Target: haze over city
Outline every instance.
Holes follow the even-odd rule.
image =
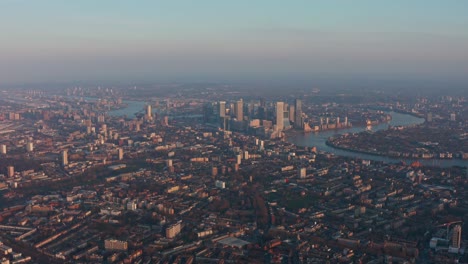
[[[361,83],[383,81],[410,86],[415,82],[429,86],[433,84],[450,84],[458,87],[467,81],[468,63],[468,3],[464,1],[323,1],[225,1],[72,1],[25,1],[1,0],[0,5],[0,31],[2,35],[0,54],[0,85],[15,84],[92,82],[111,83],[196,82],[228,81],[239,82],[257,81],[264,82],[312,82],[321,84],[357,86]]]
[[[38,263],[169,264],[226,263],[267,264],[335,263],[404,264],[468,263],[468,1],[397,0],[379,1],[181,0],[164,1],[84,0],[0,0],[0,264]]]

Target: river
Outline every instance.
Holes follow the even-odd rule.
[[[147,104],[146,102],[141,101],[137,101],[123,100],[122,102],[128,106],[120,109],[118,109],[109,111],[108,114],[111,116],[125,116],[128,118],[134,118],[136,113],[144,111]]]
[[[353,127],[346,129],[332,130],[320,132],[300,133],[295,133],[291,135],[288,135],[287,140],[288,141],[299,146],[306,146],[310,147],[315,146],[317,150],[331,153],[336,155],[377,161],[381,161],[389,163],[397,163],[403,161],[409,164],[416,160],[412,159],[395,158],[383,156],[361,153],[339,149],[326,145],[327,139],[332,136],[348,133],[358,133],[366,130],[366,127]],[[396,112],[387,112],[392,116],[392,120],[390,122],[372,126],[372,131],[377,131],[387,129],[389,125],[394,126],[407,126],[421,124],[424,122],[424,118],[419,118],[409,114],[404,114]],[[144,110],[146,102],[140,101],[122,100],[128,107],[109,111],[108,114],[112,116],[126,116],[129,118],[133,118],[135,114]],[[457,166],[466,167],[468,162],[464,160],[456,159],[417,159],[421,164],[429,166],[444,167],[448,167]]]
[[[114,117],[122,116],[126,116],[128,118],[134,118],[137,113],[145,110],[145,107],[147,103],[143,101],[123,100],[121,102],[127,106],[119,109],[111,110],[107,111],[107,114]],[[95,102],[101,99],[96,97],[76,96],[66,96],[66,98],[70,98],[76,100],[82,100],[90,102]]]
[[[300,133],[296,133],[288,136],[286,141],[297,145],[310,147],[315,146],[317,150],[331,153],[336,155],[377,161],[381,161],[389,163],[397,163],[403,161],[408,164],[416,160],[412,159],[395,158],[383,156],[361,153],[339,149],[326,145],[327,139],[332,136],[348,133],[358,133],[366,130],[366,127],[355,127],[347,129],[332,130],[320,132]],[[393,117],[390,122],[372,126],[372,131],[377,131],[387,129],[389,125],[394,126],[404,126],[415,125],[423,123],[425,119],[416,117],[411,115],[394,112],[388,112]],[[467,166],[467,161],[456,159],[417,159],[421,164],[429,166],[443,167],[462,166]]]

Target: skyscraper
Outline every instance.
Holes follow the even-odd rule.
[[[241,98],[240,100],[236,102],[235,107],[235,116],[238,121],[242,121],[243,119],[243,101]]]
[[[220,101],[219,104],[219,117],[221,117],[221,118],[225,117],[226,111],[226,102],[224,101]]]
[[[61,160],[62,166],[64,166],[68,165],[68,152],[67,150],[63,150],[61,153]]]
[[[302,128],[302,101],[300,99],[296,99],[295,102],[295,117],[294,124],[296,128]]]
[[[289,121],[291,122],[295,122],[295,106],[293,105],[289,105]]]
[[[29,152],[33,152],[34,148],[33,142],[28,142],[26,146],[26,150]]]
[[[8,166],[7,169],[7,173],[8,177],[13,177],[15,173],[14,167],[12,166]]]
[[[151,104],[148,104],[146,108],[146,115],[148,119],[151,119],[152,117],[152,108]]]
[[[122,160],[124,155],[124,152],[122,148],[118,148],[118,160]]]
[[[282,102],[277,102],[276,105],[276,127],[277,131],[282,131],[284,128],[284,103]]]
[[[3,154],[7,154],[7,146],[5,144],[1,144],[3,145],[0,145],[0,153]]]

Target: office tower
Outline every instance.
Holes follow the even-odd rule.
[[[152,118],[152,107],[149,103],[146,108],[146,116],[149,120],[150,119]]]
[[[295,102],[295,117],[294,121],[296,129],[297,128],[302,128],[302,101],[300,99],[296,99]]]
[[[452,248],[456,248],[459,249],[461,245],[461,234],[462,230],[461,225],[457,225],[453,228],[452,235],[452,245],[451,243]]]
[[[219,117],[221,117],[221,118],[225,117],[226,111],[226,102],[224,101],[220,101],[219,104]]]
[[[209,123],[213,114],[213,107],[211,103],[205,103],[203,106],[203,119],[204,123]]]
[[[67,150],[63,150],[61,153],[61,160],[62,166],[64,166],[68,165],[68,152]]]
[[[236,102],[235,107],[235,116],[238,121],[242,121],[243,119],[243,101],[241,98],[240,100]]]
[[[8,166],[7,169],[7,173],[8,177],[13,177],[15,173],[14,168],[13,166]]]
[[[5,144],[2,144],[0,147],[0,153],[3,154],[7,154],[7,148]]]
[[[289,121],[291,122],[295,122],[295,106],[293,105],[289,105]]]
[[[250,120],[254,115],[255,105],[254,103],[248,103],[247,106],[247,115]]]
[[[121,160],[123,159],[124,153],[123,149],[122,148],[118,148],[118,159]]]
[[[276,105],[276,127],[277,131],[282,131],[284,128],[284,103],[282,102],[277,102]]]
[[[33,142],[28,142],[26,146],[26,150],[29,152],[31,152],[35,149],[34,148]]]

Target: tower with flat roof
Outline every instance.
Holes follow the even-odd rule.
[[[5,144],[1,144],[3,145],[0,145],[0,154],[7,154],[7,146]]]
[[[243,100],[241,99],[239,100],[235,103],[235,116],[238,121],[242,121],[243,119]]]
[[[148,119],[152,119],[152,108],[151,104],[148,104],[146,107],[146,116]]]
[[[302,101],[299,99],[295,99],[295,111],[294,126],[297,128],[301,128],[303,127],[302,122]]]
[[[7,176],[10,177],[10,178],[14,176],[15,172],[14,167],[12,166],[8,166],[7,169]]]
[[[284,128],[284,102],[277,102],[276,105],[276,127],[277,131],[282,131]]]
[[[61,160],[62,166],[67,166],[68,164],[68,152],[67,150],[63,150],[61,153]]]

